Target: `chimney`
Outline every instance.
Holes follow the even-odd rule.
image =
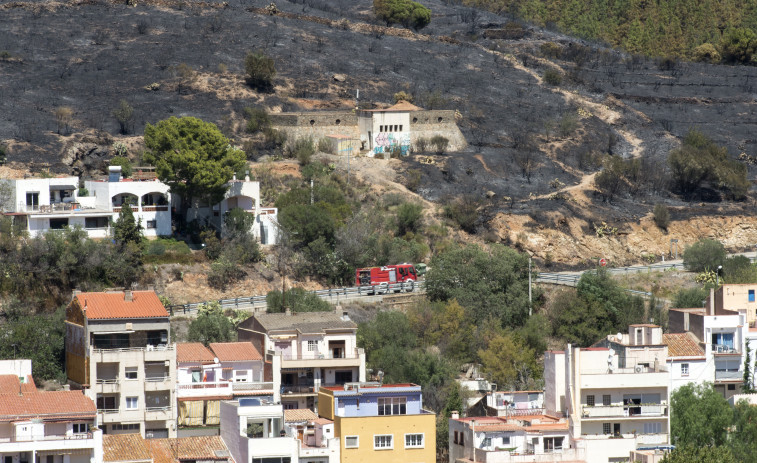
[[[451,414],[450,418],[453,419],[459,419],[459,412],[457,411],[452,411]]]
[[[233,176],[232,181],[236,181],[237,180],[236,175],[236,173],[234,173]]]
[[[244,177],[245,182],[249,182],[250,180],[250,171],[248,170],[246,170],[245,175],[245,179]]]
[[[132,302],[133,300],[133,292],[130,290],[125,290],[124,293],[124,300],[128,302]]]
[[[347,311],[343,311],[342,313],[342,317],[341,317],[343,321],[349,321],[350,319],[349,315]]]

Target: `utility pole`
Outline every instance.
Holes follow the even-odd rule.
[[[313,185],[313,180],[311,177],[310,184],[310,203],[312,206],[314,202]]]
[[[528,288],[529,298],[529,317],[531,317],[532,313],[532,274],[531,270],[532,264],[532,259],[533,258],[529,257],[529,265],[528,270],[529,284]]]

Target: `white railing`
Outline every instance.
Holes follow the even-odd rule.
[[[596,417],[623,417],[646,416],[663,416],[667,414],[667,405],[663,404],[650,404],[642,405],[633,404],[629,405],[592,406],[583,406],[583,417],[593,418]]]
[[[168,375],[164,375],[162,376],[156,376],[146,377],[145,380],[147,382],[161,382],[170,380]]]
[[[282,353],[282,360],[328,360],[351,359],[355,359],[359,358],[357,349],[355,349],[351,352],[342,352],[336,355],[331,351],[320,352],[320,351],[296,353]]]
[[[174,346],[171,343],[166,345],[155,345],[157,346],[149,345],[144,347],[140,347],[102,348],[93,348],[93,353],[112,353],[123,352],[160,351],[169,351],[174,350]]]
[[[234,382],[232,384],[233,390],[250,391],[273,390],[274,386],[274,382]]]
[[[90,432],[85,433],[65,434],[48,434],[40,436],[41,435],[20,436],[0,437],[0,443],[5,442],[19,442],[42,441],[65,440],[81,440],[92,439],[94,435]]]
[[[116,378],[102,379],[98,379],[96,380],[96,384],[116,384],[119,382],[119,378],[117,376]]]

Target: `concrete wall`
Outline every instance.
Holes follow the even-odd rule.
[[[337,417],[335,424],[337,437],[340,437],[341,463],[347,463],[426,462],[436,462],[436,431],[435,414],[428,414],[341,418]],[[424,447],[405,449],[405,437],[405,433],[424,433]],[[393,449],[374,449],[374,435],[392,435]],[[358,436],[358,448],[345,448],[345,436]]]
[[[544,361],[544,377],[545,381],[544,402],[544,406],[547,410],[554,411],[564,411],[565,399],[565,353],[561,351],[546,351]]]
[[[274,128],[287,132],[288,142],[301,138],[311,138],[317,143],[319,139],[331,135],[348,135],[356,140],[356,148],[359,148],[359,136],[357,116],[353,110],[341,111],[304,112],[271,114],[271,124]]]

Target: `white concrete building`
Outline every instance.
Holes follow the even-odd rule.
[[[221,419],[221,424],[220,428],[221,436],[236,463],[257,463],[261,461],[285,463],[298,461],[299,449],[298,441],[295,437],[287,435],[284,426],[284,417],[282,405],[250,398],[234,401],[222,401],[220,405]]]
[[[244,180],[239,180],[235,177],[227,184],[228,189],[223,200],[215,205],[199,202],[188,209],[187,214],[187,221],[197,220],[207,222],[223,233],[224,221],[225,214],[232,209],[239,208],[250,214],[254,215],[255,219],[252,232],[262,245],[276,244],[278,240],[277,208],[265,208],[261,206],[260,195],[260,183],[256,181],[251,181],[248,175]]]
[[[391,107],[383,109],[362,110],[358,111],[358,124],[361,144],[369,151],[369,156],[380,155],[395,148],[399,148],[403,155],[408,154],[411,148],[410,113],[421,109],[405,101],[401,101]]]
[[[218,434],[218,426],[220,422],[220,400],[251,396],[271,402],[279,402],[280,395],[271,379],[270,362],[266,372],[266,364],[262,356],[250,342],[234,342],[230,343],[211,343],[208,348],[200,343],[177,343],[177,391],[179,436]]]
[[[68,226],[82,226],[91,237],[107,237],[110,231],[111,208],[98,207],[87,197],[78,197],[79,178],[71,176],[47,178],[1,179],[9,188],[10,197],[3,212],[9,216],[33,237],[40,235],[50,230],[58,230]]]
[[[170,324],[168,314],[154,291],[78,292],[66,309],[66,368],[69,381],[74,387],[81,388],[96,404],[99,417],[98,421],[106,434],[127,433],[134,432],[148,438],[176,437],[176,405],[175,394],[176,362],[175,345],[170,342]]]
[[[103,458],[102,449],[102,432],[98,427],[97,414],[94,402],[78,391],[37,392],[30,375],[23,384],[19,382],[19,378],[15,373],[10,375],[0,375],[0,460],[4,463],[82,463],[101,462]]]
[[[315,409],[318,390],[321,386],[340,386],[350,382],[365,381],[365,352],[357,346],[357,325],[344,315],[339,315],[333,312],[294,313],[257,314],[242,322],[238,328],[238,340],[246,342],[251,342],[262,352],[272,355],[272,363],[274,388],[281,391],[281,402],[286,409]]]
[[[540,414],[522,415],[515,417],[475,417],[459,418],[454,412],[449,422],[449,463],[458,463],[481,462],[485,463],[548,462],[573,462],[585,460],[585,452],[582,446],[573,447],[569,435],[569,422],[561,417]]]
[[[172,234],[171,219],[171,196],[167,185],[155,179],[142,180],[126,179],[121,178],[121,166],[111,166],[109,179],[101,181],[85,181],[85,187],[88,191],[89,196],[79,198],[84,203],[91,203],[95,209],[112,211],[111,217],[113,221],[117,220],[123,204],[129,204],[134,214],[135,220],[141,221],[144,237],[168,236]]]
[[[663,340],[668,347],[667,363],[671,379],[671,394],[681,386],[691,383],[701,384],[707,381],[713,382],[714,366],[713,358],[708,362],[705,352],[695,335],[690,332],[685,333],[677,333],[663,334]]]
[[[652,445],[664,445],[669,443],[669,375],[664,360],[652,363],[642,358],[626,358],[624,367],[620,366],[618,351],[603,347],[577,349],[569,345],[564,352],[549,351],[545,355],[545,384],[554,385],[545,389],[545,403],[547,407],[556,404],[565,404],[564,410],[569,420],[571,441],[574,447],[585,448],[587,463],[605,463],[609,461],[626,461],[631,450]],[[555,374],[564,371],[564,376]]]
[[[306,409],[290,409],[284,411],[284,426],[287,436],[292,436],[297,438],[299,446],[299,463],[338,463],[340,459],[340,439],[335,437],[335,425],[333,421],[317,416],[313,411]]]

